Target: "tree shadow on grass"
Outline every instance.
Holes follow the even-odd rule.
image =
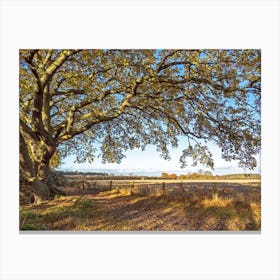
[[[240,201],[235,201],[229,200],[226,204],[225,202],[221,203],[212,201],[207,201],[207,203],[195,205],[189,205],[185,207],[186,218],[192,216],[197,222],[193,230],[204,230],[202,231],[216,230],[220,231],[227,230],[234,231],[247,230],[260,231],[260,216],[258,212],[259,206],[255,205],[255,207],[253,210],[251,203]]]
[[[104,203],[104,201],[97,200],[93,197],[80,200],[79,203],[61,206],[59,204],[48,207],[50,208],[43,207],[31,210],[36,212],[36,217],[30,216],[28,224],[36,225],[43,224],[46,230],[95,230],[99,231],[106,230],[112,231],[125,230],[162,230],[164,224],[172,226],[172,224],[180,224],[175,215],[176,209],[169,212],[163,212],[168,203],[163,199],[159,197],[154,198],[142,197],[134,195],[130,196],[114,197]],[[33,230],[37,230],[35,225]]]
[[[260,230],[260,203],[253,204],[249,202],[241,201],[225,200],[221,199],[216,202],[208,199],[204,200],[196,201],[179,202],[167,200],[165,196],[155,197],[148,197],[136,195],[127,195],[108,193],[97,195],[89,195],[63,198],[59,200],[41,204],[24,210],[22,214],[24,217],[24,211],[29,211],[31,214],[24,223],[31,226],[35,230],[76,230],[93,230],[100,231],[105,230],[110,231],[127,230],[131,231],[152,230],[166,230],[170,231],[175,230],[190,230],[194,231],[199,230]],[[30,226],[26,227],[30,230]]]

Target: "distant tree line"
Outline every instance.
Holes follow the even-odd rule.
[[[109,173],[101,172],[92,172],[72,171],[64,171],[58,170],[60,171],[55,171],[55,172],[57,175],[73,177],[78,177],[76,178],[87,176],[88,179],[92,177],[94,177],[95,180],[140,180],[151,179],[149,180],[155,179],[159,179],[162,177],[158,176],[146,176],[126,175],[117,175]]]
[[[109,174],[104,172],[89,172],[73,171],[59,171],[61,170],[55,172],[58,174],[63,175],[86,175],[101,176],[109,176]]]
[[[204,179],[251,179],[260,179],[262,175],[258,174],[235,174],[217,175],[213,175],[211,171],[203,171],[199,170],[196,174],[196,172],[192,173],[179,175],[175,174],[174,173],[170,174],[163,172],[161,176],[162,179],[168,179],[175,180],[173,179],[185,180]]]
[[[159,176],[148,176],[126,175],[117,175],[111,174],[104,172],[92,172],[70,171],[55,171],[56,175],[62,176],[77,177],[77,178],[86,176],[88,179],[92,177],[96,180],[154,180],[158,179],[181,180],[190,180],[203,179],[207,180],[216,179],[260,179],[262,175],[258,174],[235,174],[217,175],[213,175],[211,171],[204,171],[200,169],[196,172],[187,174],[178,175],[174,173],[169,174],[169,173],[164,172]]]

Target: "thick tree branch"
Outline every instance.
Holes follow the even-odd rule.
[[[31,137],[32,137],[33,140],[38,141],[39,139],[39,138],[35,131],[34,131],[26,124],[25,120],[24,120],[20,118],[20,131],[22,131],[22,133],[26,133]]]
[[[54,61],[52,63],[46,70],[44,74],[40,79],[42,84],[46,84],[52,77],[54,74],[63,64],[69,57],[81,51],[82,50],[65,50],[61,52],[58,58]]]

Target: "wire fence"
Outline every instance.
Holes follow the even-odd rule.
[[[216,182],[208,182],[200,183],[194,182],[190,183],[184,182],[170,182],[160,181],[151,182],[139,181],[99,180],[73,179],[67,182],[67,187],[82,190],[109,191],[128,191],[131,195],[135,194],[148,197],[165,196],[167,199],[179,201],[191,200],[212,199],[216,200],[219,198],[241,200],[249,199],[251,201],[258,201],[260,198],[260,186],[254,186],[222,182],[214,183]]]

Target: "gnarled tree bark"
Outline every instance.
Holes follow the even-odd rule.
[[[28,146],[33,148],[33,153],[32,151],[28,151],[28,147],[22,133],[20,133],[20,174],[21,190],[27,187],[33,193],[34,197],[34,202],[37,203],[44,200],[48,200],[53,198],[55,194],[66,195],[63,191],[57,188],[49,179],[49,175],[51,171],[49,166],[49,162],[52,156],[55,151],[55,147],[51,147],[46,145],[41,142],[36,144],[34,141]],[[37,153],[34,155],[34,151]]]

